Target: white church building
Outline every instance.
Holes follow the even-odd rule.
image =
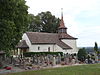
[[[65,27],[63,19],[63,14],[61,17],[60,25],[59,23],[58,33],[50,33],[36,32],[27,32],[23,34],[22,39],[18,44],[17,47],[19,51],[19,53],[23,51],[24,52],[60,52],[72,54],[74,53],[78,53],[78,49],[76,43],[77,38],[75,38],[71,36],[67,33],[67,28]]]

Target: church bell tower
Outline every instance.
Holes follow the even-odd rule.
[[[61,14],[61,18],[60,25],[58,29],[58,33],[61,34],[62,33],[66,33],[67,35],[67,26],[66,28],[64,23],[63,16],[63,9],[60,10],[62,10]]]

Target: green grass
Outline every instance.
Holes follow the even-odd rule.
[[[34,71],[29,71],[17,73],[7,74],[4,75],[100,75],[100,64],[93,64],[91,65],[85,65],[77,66],[63,67],[57,68],[45,69]]]

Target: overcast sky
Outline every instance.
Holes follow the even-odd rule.
[[[29,7],[28,12],[33,14],[36,15],[41,12],[50,11],[54,16],[55,14],[55,16],[60,18],[61,16],[61,8],[63,8],[63,13],[65,25],[68,29],[68,33],[73,36],[78,38],[77,43],[78,47],[83,47],[92,46],[92,47],[94,46],[94,42],[97,42],[100,47],[100,0],[25,0],[27,1],[26,3]]]

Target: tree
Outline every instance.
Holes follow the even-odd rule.
[[[41,21],[39,16],[34,16],[33,14],[29,14],[29,22],[28,27],[28,31],[39,32],[41,31],[42,26],[41,25]]]
[[[40,32],[44,32],[53,33],[57,33],[60,20],[60,19],[55,17],[55,16],[51,14],[52,13],[48,11],[46,12],[42,12],[35,16],[31,14],[30,15],[30,19],[31,17],[30,23],[28,29],[29,31]]]
[[[94,50],[97,55],[99,54],[99,51],[97,42],[95,42]]]
[[[28,6],[25,5],[25,0],[0,0],[0,50],[3,50],[8,51],[15,48],[15,45],[18,43],[22,36],[23,32],[24,32],[28,29],[25,28],[27,28],[28,20],[28,14],[27,9],[28,11]]]
[[[85,48],[81,48],[83,49],[79,49],[77,56],[78,54],[78,60],[82,62],[84,62],[87,56],[87,54]]]

